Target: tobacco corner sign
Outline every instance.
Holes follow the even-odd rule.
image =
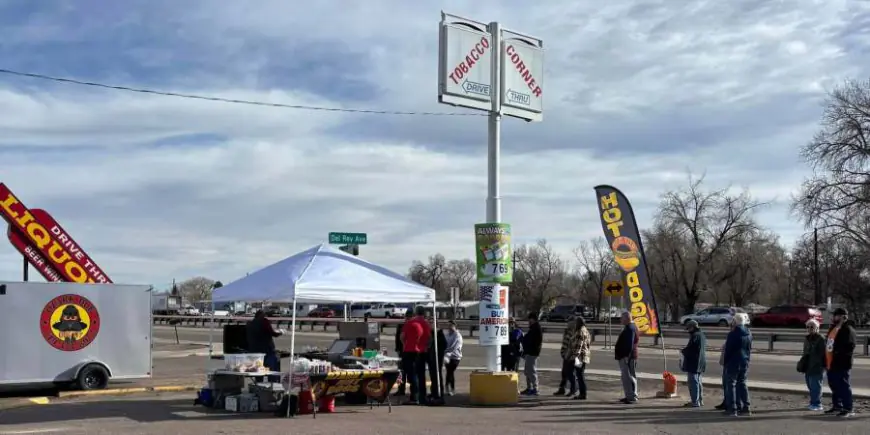
[[[48,281],[62,281],[80,283],[112,283],[110,279],[101,269],[57,222],[53,217],[43,210],[37,209],[28,209],[12,192],[5,184],[0,183],[0,214],[9,224],[8,236],[10,241]]]

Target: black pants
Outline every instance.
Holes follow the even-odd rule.
[[[578,393],[580,397],[585,398],[587,397],[587,386],[585,378],[586,363],[582,363],[580,367],[575,367],[575,374],[577,382],[578,388]]]
[[[427,353],[413,353],[414,361],[414,370],[413,370],[415,382],[417,386],[416,398],[421,404],[426,402],[426,377]]]
[[[455,372],[461,361],[457,359],[451,359],[446,366],[446,386],[455,392]]]
[[[574,363],[574,359],[573,358],[569,360],[563,360],[561,370],[561,378],[559,386],[559,391],[564,391],[567,385],[570,387],[570,392],[577,392],[577,381]]]
[[[404,378],[410,387],[410,395],[412,400],[419,400],[420,396],[425,396],[425,366],[423,366],[423,381],[420,383],[418,375],[418,363],[417,361],[420,355],[419,353],[411,352],[402,352],[402,370],[404,373]],[[421,385],[423,393],[421,395]]]
[[[433,398],[441,398],[442,397],[444,383],[443,370],[444,363],[442,358],[438,358],[430,354],[427,360],[430,382],[431,382],[430,393]],[[425,386],[425,379],[424,384]]]
[[[506,356],[503,354],[501,358],[502,371],[518,371],[518,366],[519,360],[517,357],[510,355]]]

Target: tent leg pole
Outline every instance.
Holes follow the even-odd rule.
[[[211,302],[211,309],[209,327],[209,356],[210,360],[214,355],[213,352],[213,348],[214,316],[214,311],[215,305],[213,299]]]
[[[434,351],[435,358],[434,365],[436,373],[436,379],[432,381],[436,383],[436,387],[440,397],[435,398],[437,399],[443,399],[444,395],[444,392],[441,387],[441,357],[438,353],[438,337],[437,314],[437,306],[436,302],[433,302],[433,311]],[[418,388],[425,388],[425,384],[424,386]]]
[[[295,296],[292,304],[291,337],[291,351],[289,367],[289,379],[286,393],[288,395],[293,386],[294,365],[295,359],[296,314],[297,304]],[[288,397],[286,414],[286,418],[290,418],[290,402]]]

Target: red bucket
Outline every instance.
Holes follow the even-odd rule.
[[[318,412],[325,413],[331,413],[335,412],[335,396],[326,396],[319,398],[318,403],[319,403]]]
[[[313,403],[313,397],[311,391],[301,391],[298,397],[298,404],[299,414],[310,414],[314,412]]]

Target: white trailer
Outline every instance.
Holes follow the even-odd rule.
[[[137,285],[10,282],[0,281],[0,347],[5,350],[0,362],[0,388],[22,385],[35,385],[52,384],[90,390],[105,388],[111,379],[131,379],[150,378],[152,367],[152,322],[150,310],[151,286]]]

